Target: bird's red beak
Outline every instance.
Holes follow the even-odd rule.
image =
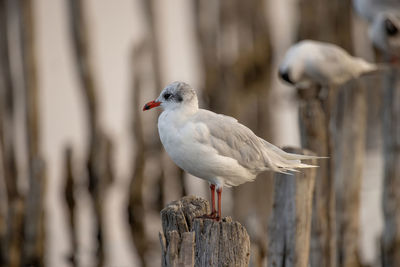
[[[146,103],[143,108],[143,111],[148,110],[161,105],[161,102],[151,101],[147,103]]]

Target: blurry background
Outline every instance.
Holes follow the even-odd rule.
[[[1,118],[0,217],[1,266],[160,266],[160,247],[157,234],[161,229],[159,212],[169,202],[189,194],[195,194],[208,199],[208,184],[179,170],[168,157],[160,144],[157,128],[157,111],[142,113],[143,104],[157,97],[164,86],[175,80],[186,81],[197,90],[202,107],[236,117],[263,138],[279,146],[288,145],[300,146],[296,92],[277,79],[277,66],[289,46],[300,39],[310,38],[339,44],[353,54],[374,61],[365,23],[352,12],[351,1],[339,0],[221,0],[217,1],[185,0],[84,0],[2,0],[0,5],[1,93],[0,114]],[[252,264],[257,267],[264,262],[267,222],[271,204],[273,183],[269,174],[264,174],[252,183],[224,190],[223,213],[244,224],[252,239]],[[361,263],[367,266],[380,266],[377,251],[382,224],[381,199],[381,162],[379,138],[373,138],[368,147],[361,189],[360,233],[358,250]],[[375,137],[380,135],[376,119],[369,122]]]

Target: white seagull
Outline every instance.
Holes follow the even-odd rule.
[[[377,66],[362,59],[352,56],[339,46],[333,44],[310,40],[303,40],[292,46],[287,52],[279,68],[279,76],[284,80],[300,88],[307,88],[313,85],[327,86],[332,84],[339,85],[344,83],[365,73],[377,70]]]
[[[175,163],[185,171],[210,183],[212,206],[212,213],[206,217],[218,220],[221,218],[221,194],[223,186],[237,186],[243,183],[253,181],[259,173],[269,170],[277,172],[293,171],[297,168],[309,168],[314,166],[301,163],[301,159],[312,159],[317,157],[287,153],[257,136],[248,128],[240,123],[234,118],[203,109],[199,109],[197,96],[195,90],[189,85],[183,82],[174,82],[165,87],[157,99],[146,104],[142,110],[148,110],[155,107],[161,106],[164,110],[158,118],[158,128],[161,141],[166,151]],[[215,206],[215,188],[218,195],[218,214]]]
[[[369,27],[369,36],[374,46],[388,56],[392,62],[395,62],[400,55],[400,10],[397,10],[397,13],[393,12],[386,12],[377,14]]]
[[[372,22],[376,16],[380,13],[393,12],[399,12],[400,8],[400,1],[398,0],[353,0],[353,4],[356,11],[359,15],[365,19],[370,22]]]
[[[356,12],[369,23],[369,36],[374,46],[390,57],[393,61],[400,56],[400,0],[353,0],[353,2]]]

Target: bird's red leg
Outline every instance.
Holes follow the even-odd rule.
[[[210,185],[211,194],[212,210],[210,215],[213,216],[217,215],[216,214],[215,201],[215,185],[213,184]]]
[[[217,188],[218,202],[218,214],[216,219],[217,219],[218,222],[222,217],[221,216],[221,202],[222,188]]]
[[[198,218],[209,219],[218,220],[217,213],[215,205],[215,185],[213,184],[210,185],[211,195],[211,200],[212,210],[210,214],[206,214],[199,216],[198,217]]]

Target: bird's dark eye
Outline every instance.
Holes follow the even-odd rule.
[[[386,19],[385,22],[385,28],[388,35],[391,36],[396,35],[398,33],[398,29],[393,23],[393,22],[388,19]]]
[[[165,96],[163,96],[165,100],[168,100],[171,96],[173,94],[167,93],[165,94],[163,95]]]

